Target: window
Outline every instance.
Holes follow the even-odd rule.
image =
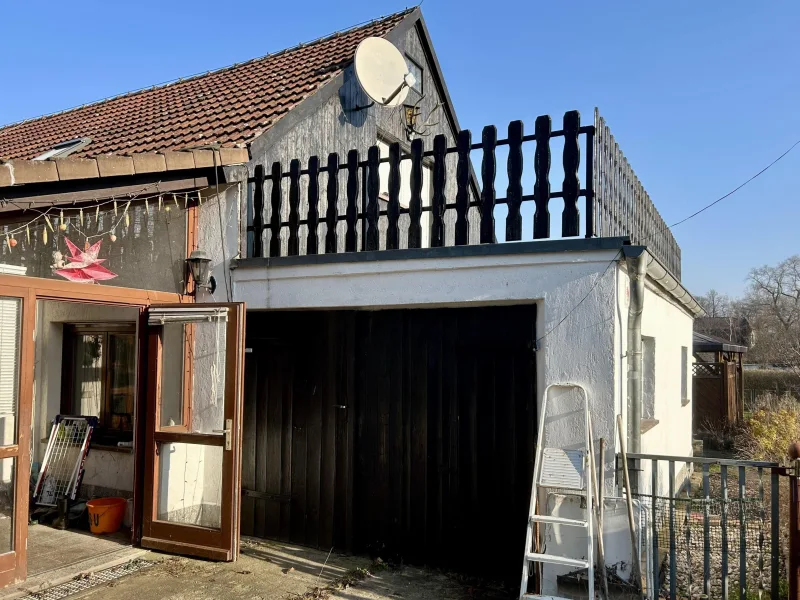
[[[18,402],[20,361],[20,343],[21,299],[12,297],[0,297],[0,445],[10,445],[16,443],[16,418]],[[0,481],[7,481],[2,465],[0,465]]]
[[[99,416],[99,426],[92,441],[101,445],[115,445],[120,441],[132,441],[135,398],[136,357],[136,343],[135,324],[116,324],[65,325],[64,330],[62,377],[62,414]]]
[[[655,338],[646,336],[642,336],[643,364],[642,382],[643,394],[643,412],[642,417],[646,419],[655,419],[655,351]]]
[[[45,160],[64,157],[69,155],[83,148],[91,142],[91,138],[77,138],[56,144],[53,148],[34,158],[34,160]]]
[[[400,182],[399,203],[402,208],[409,208],[411,193],[411,159],[400,160]],[[423,159],[421,196],[423,207],[430,206],[432,199],[432,162]],[[379,165],[379,176],[380,180],[379,191],[380,199],[388,203],[389,178],[390,166],[388,162],[384,162]],[[430,229],[432,217],[430,211],[424,211],[421,218],[422,234],[422,247],[430,247]],[[389,146],[392,140],[387,134],[379,134],[377,142],[381,158],[389,158]],[[401,240],[405,236],[402,233],[407,225],[409,217],[405,215],[400,216]],[[402,155],[410,154],[410,148],[401,143],[400,149]],[[385,204],[380,207],[385,209]]]
[[[415,83],[411,88],[420,94],[423,94],[423,68],[417,62],[407,55],[407,64],[409,71],[415,78]]]
[[[685,407],[689,402],[688,377],[688,347],[681,347],[681,402]]]

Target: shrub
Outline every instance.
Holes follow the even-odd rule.
[[[741,427],[735,439],[736,452],[743,458],[751,460],[760,460],[780,462],[786,458],[788,448],[791,443],[800,440],[800,405],[794,397],[787,394],[780,396],[770,393],[759,395],[749,419]]]
[[[793,392],[796,397],[798,388],[800,384],[797,377],[793,372],[789,371],[774,369],[754,369],[750,370],[744,370],[744,388],[747,390],[753,390],[756,396],[769,392],[774,394],[776,393]]]

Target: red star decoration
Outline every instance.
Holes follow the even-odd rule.
[[[106,260],[98,258],[102,240],[97,242],[86,250],[82,251],[67,238],[64,238],[71,255],[70,262],[63,268],[54,272],[71,281],[78,282],[91,283],[116,278],[117,275],[100,264]]]

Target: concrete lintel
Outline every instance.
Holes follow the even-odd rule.
[[[176,170],[180,170],[195,169],[195,164],[193,152],[183,151],[170,151],[164,152],[164,156],[167,170],[173,171]]]
[[[105,155],[96,157],[96,167],[101,177],[110,177],[124,175],[132,175],[135,173],[133,160],[130,156],[108,155]],[[63,160],[65,161],[70,159],[60,159],[55,162],[59,163]]]
[[[54,181],[58,181],[59,177],[57,168],[55,162],[51,161],[15,160],[9,162],[13,175],[13,184],[39,183]]]
[[[318,264],[386,261],[446,258],[472,256],[490,256],[537,253],[586,251],[595,250],[621,249],[628,241],[628,237],[610,237],[608,238],[582,238],[474,245],[411,249],[370,251],[312,255],[239,259],[235,264],[235,268],[260,268],[274,266],[288,266]]]
[[[137,153],[132,155],[134,171],[138,174],[145,173],[162,172],[167,170],[166,160],[163,154],[153,152],[151,153]]]

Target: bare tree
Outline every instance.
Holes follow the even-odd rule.
[[[703,308],[709,317],[728,317],[731,309],[731,300],[728,295],[720,293],[712,288],[705,294],[697,297],[697,301]]]
[[[795,255],[773,266],[764,266],[750,270],[748,277],[749,287],[741,307],[750,314],[756,340],[753,353],[759,360],[791,369],[800,377],[800,255]]]

